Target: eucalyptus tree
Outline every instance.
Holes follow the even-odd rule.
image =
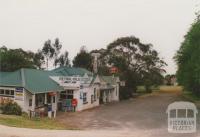
[[[54,44],[52,46],[54,49],[54,65],[56,68],[57,63],[56,63],[58,59],[59,58],[61,58],[59,56],[61,48],[62,48],[62,44],[60,42],[58,38],[56,38]],[[68,56],[68,51],[67,53],[67,58]]]
[[[43,48],[42,49],[42,53],[45,58],[46,62],[46,68],[48,71],[49,65],[49,61],[54,57],[55,53],[55,49],[52,47],[51,40],[47,40],[44,44]]]
[[[66,51],[58,57],[55,61],[55,65],[56,67],[58,63],[59,66],[71,66],[70,63],[69,56],[68,58],[69,53]]]
[[[128,89],[132,91],[136,90],[136,86],[143,83],[148,91],[151,89],[149,87],[152,85],[161,83],[163,78],[161,73],[165,72],[163,68],[167,65],[158,55],[157,51],[153,49],[153,45],[151,44],[145,44],[141,43],[139,39],[133,36],[129,36],[131,37],[123,37],[119,38],[108,45],[106,51],[102,54],[100,58],[103,63],[101,64],[105,64],[108,66],[114,66],[119,68],[119,72],[120,77],[126,81],[126,85]]]

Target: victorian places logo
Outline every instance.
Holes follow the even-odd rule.
[[[196,107],[193,103],[189,102],[185,102],[179,101],[181,102],[175,102],[169,105],[167,109],[168,119],[168,131],[171,133],[192,133],[196,132],[196,116],[198,112]]]

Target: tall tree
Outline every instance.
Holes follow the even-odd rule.
[[[76,67],[80,67],[85,68],[92,71],[92,55],[91,57],[90,53],[88,53],[86,49],[82,47],[81,48],[81,49],[79,53],[74,57],[73,62],[73,66]]]
[[[52,47],[54,48],[54,65],[56,68],[56,63],[58,59],[59,53],[60,55],[60,51],[62,47],[62,46],[58,38],[57,39],[56,37],[55,42]],[[68,53],[67,51],[67,56],[66,56],[68,59]],[[64,56],[63,55],[63,57],[64,57]]]
[[[42,66],[45,62],[43,54],[41,50],[38,50],[38,52],[34,54],[33,59],[34,63],[36,67],[36,68],[41,69],[43,69]]]
[[[60,57],[56,59],[55,61],[55,65],[56,67],[58,63],[59,65],[60,66],[70,66],[70,61],[68,57],[68,53],[66,50],[64,53],[59,56]]]
[[[49,66],[49,61],[54,57],[55,53],[55,49],[52,47],[51,40],[47,40],[44,44],[43,48],[42,49],[43,56],[45,57],[46,63],[46,67],[48,70]]]
[[[101,64],[105,64],[108,66],[113,66],[118,67],[120,71],[119,76],[120,74],[121,79],[126,81],[126,86],[129,91],[130,89],[130,94],[131,96],[131,92],[135,91],[138,84],[142,84],[146,86],[146,90],[150,90],[149,86],[156,84],[160,81],[162,81],[163,77],[162,78],[163,67],[167,64],[160,58],[159,57],[157,51],[154,50],[152,44],[145,44],[141,43],[139,39],[133,36],[129,36],[131,37],[125,37],[119,38],[108,45],[107,50],[102,54],[101,58],[100,58],[103,63]],[[154,83],[156,79],[157,83]]]
[[[200,22],[199,15],[196,21],[193,23],[189,31],[185,36],[183,43],[182,43],[180,48],[177,52],[174,58],[177,63],[178,67],[177,75],[177,79],[179,84],[185,87],[186,90],[191,91],[196,94],[200,96]]]

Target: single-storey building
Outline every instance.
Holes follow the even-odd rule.
[[[49,116],[56,116],[56,111],[80,111],[98,106],[102,103],[106,103],[114,101],[119,101],[119,78],[112,76],[103,76],[95,75],[91,72],[87,70],[82,68],[64,67],[59,67],[59,68],[49,71],[23,68],[19,70],[12,72],[0,72],[0,103],[7,100],[11,100],[15,102],[20,105],[23,111],[28,113],[32,115],[47,115],[47,112],[49,112]]]

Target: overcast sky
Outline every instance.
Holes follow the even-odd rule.
[[[22,48],[26,50],[36,51],[43,46],[44,41],[50,39],[54,40],[57,36],[62,43],[63,46],[62,51],[66,50],[69,52],[71,60],[76,54],[82,45],[87,46],[88,50],[104,48],[111,42],[117,38],[123,36],[128,36],[133,35],[141,39],[142,42],[147,43],[152,43],[155,49],[159,51],[161,57],[168,63],[168,67],[166,69],[168,73],[176,73],[176,66],[172,58],[180,46],[180,44],[183,40],[183,36],[185,35],[195,18],[195,13],[198,9],[199,0],[0,0],[0,46],[5,45],[9,48]]]

